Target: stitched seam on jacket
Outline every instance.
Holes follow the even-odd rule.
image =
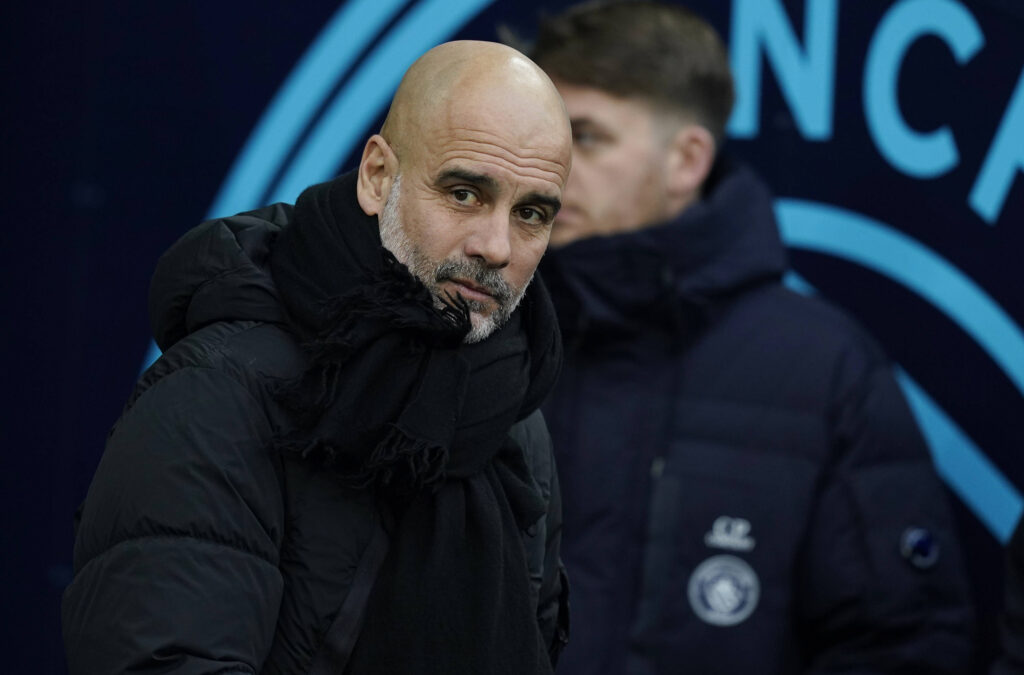
[[[153,534],[132,536],[114,543],[93,557],[79,569],[75,575],[76,579],[96,562],[113,554],[116,550],[131,544],[147,540],[160,540],[179,541],[185,539],[195,542],[201,545],[213,546],[226,548],[259,560],[265,563],[277,571],[277,566],[273,561],[257,552],[227,542],[195,536],[190,534],[180,533],[182,534]]]
[[[218,379],[225,381],[242,391],[249,402],[259,413],[269,435],[273,434],[273,426],[261,403],[245,384],[221,368],[212,366],[202,366],[190,364],[176,369],[162,376],[143,391],[135,400],[130,408],[125,411],[117,422],[115,428],[121,424],[125,418],[133,414],[136,407],[144,396],[153,391],[155,387],[173,377],[191,370],[205,371],[216,375]],[[123,544],[142,539],[155,538],[191,539],[200,542],[219,545],[262,559],[277,569],[277,563],[269,557],[252,550],[224,541],[200,537],[185,532],[169,534],[150,534],[130,535],[126,538],[116,540],[83,564],[78,573],[85,570],[95,560],[106,555],[112,550]],[[263,324],[258,324],[238,332],[249,330]]]
[[[127,401],[121,417],[131,411],[143,396],[161,382],[177,373],[190,369],[218,371],[228,379],[242,386],[250,397],[259,405],[258,401],[248,389],[245,383],[225,372],[223,368],[209,363],[198,363],[194,361],[190,361],[177,364],[168,364],[170,370],[157,376],[152,381],[144,382],[148,378],[142,377],[137,381],[136,386]],[[237,363],[231,360],[231,353],[227,346],[229,342],[250,331],[267,326],[278,326],[271,322],[252,319],[219,321],[209,324],[211,326],[222,323],[238,327],[233,332],[220,336],[218,340],[210,343],[204,342],[195,345],[200,351],[204,361],[211,361],[216,355],[237,366]],[[181,341],[188,339],[197,333],[189,333]],[[138,389],[143,383],[145,388]]]
[[[245,396],[256,409],[260,411],[262,419],[266,422],[268,429],[273,430],[273,426],[265,412],[261,402],[244,382],[221,367],[213,365],[188,363],[164,374],[152,382],[131,401],[131,405],[122,414],[115,426],[120,424],[124,418],[132,413],[146,394],[150,393],[157,386],[170,378],[191,370],[206,371],[217,375],[241,389]],[[253,326],[247,327],[227,337],[234,337],[244,332],[268,324],[260,323]],[[224,355],[226,359],[230,360],[221,345],[215,348],[217,353]],[[231,365],[237,365],[233,361]]]

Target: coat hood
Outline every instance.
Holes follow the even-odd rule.
[[[189,231],[160,258],[150,285],[149,304],[152,331],[158,346],[164,351],[187,335],[213,322],[225,320],[251,320],[282,323],[287,318],[267,266],[271,245],[277,234],[288,221],[292,210],[292,205],[276,204],[255,211],[205,222]]]
[[[547,253],[541,266],[556,305],[564,334],[574,334],[592,327],[607,331],[634,331],[666,322],[678,325],[680,312],[707,307],[717,299],[752,285],[780,279],[786,268],[786,257],[772,210],[771,193],[751,169],[721,159],[707,182],[705,197],[671,221],[633,232],[583,239]]]

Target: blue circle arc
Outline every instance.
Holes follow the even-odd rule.
[[[1018,390],[1024,394],[1024,334],[1000,306],[982,289],[952,264],[919,242],[890,226],[861,214],[823,203],[781,198],[774,203],[783,238],[789,246],[827,254],[859,264],[897,282],[919,295],[945,314],[971,336],[1001,368]],[[898,368],[897,377],[927,440],[940,475],[1000,541],[1007,541],[1024,509],[1024,500],[1019,492],[969,437],[908,374]],[[793,285],[807,289],[806,281],[798,280]]]
[[[328,179],[365,133],[368,125],[378,117],[406,68],[419,54],[455,33],[494,0],[424,0],[417,3],[382,38],[379,34],[404,8],[405,0],[349,0],[338,9],[292,70],[254,129],[231,168],[207,214],[211,218],[259,207],[268,193],[274,201],[291,201],[308,185]],[[1018,327],[984,291],[952,265],[916,241],[889,226],[851,211],[825,204],[793,199],[778,199],[776,211],[786,244],[845,259],[873,270],[906,286],[938,308],[978,342],[1024,394],[1024,337]],[[896,373],[929,443],[940,474],[998,539],[1005,542],[1020,516],[1023,502],[1019,493],[960,428],[905,372]],[[377,41],[349,81],[325,107],[325,101],[334,87],[355,65],[360,54],[373,41]],[[160,351],[152,344],[144,366],[156,359]],[[311,122],[321,109],[326,110],[311,130]]]
[[[271,201],[293,201],[306,186],[329,179],[363,136],[368,125],[380,114],[408,66],[423,52],[450,37],[494,0],[423,0],[417,3],[382,37],[378,33],[402,10],[405,0],[351,0],[338,9],[290,73],[245,144],[207,213],[210,218],[261,207],[264,195],[271,193]],[[374,45],[346,86],[340,90],[289,162],[291,151],[336,84],[352,68],[359,55],[373,41]],[[275,187],[271,183],[280,172],[281,178]]]
[[[290,73],[265,111],[237,157],[208,212],[210,218],[256,208],[282,164],[336,82],[344,76],[362,51],[404,4],[404,0],[353,0],[342,5],[330,19]]]
[[[955,322],[980,345],[1001,368],[1020,392],[1024,395],[1024,334],[1009,316],[985,291],[953,265],[924,245],[896,229],[861,214],[823,203],[781,198],[774,204],[784,240],[790,245],[825,253],[857,263],[902,284],[932,304]]]

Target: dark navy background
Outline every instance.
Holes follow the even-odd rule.
[[[89,3],[21,3],[4,9],[2,128],[2,296],[5,317],[2,342],[6,397],[0,492],[4,511],[0,613],[5,641],[3,672],[64,673],[59,624],[59,598],[71,575],[72,519],[101,454],[106,432],[118,416],[149,347],[146,295],[150,272],[163,249],[206,216],[242,147],[286,78],[340,6],[337,2],[201,2],[147,3],[95,0]],[[1024,175],[1017,173],[997,219],[990,225],[967,202],[1024,68],[1024,5],[1014,0],[920,0],[969,11],[984,36],[984,45],[965,63],[958,63],[947,44],[933,35],[914,41],[900,67],[898,101],[907,124],[923,134],[948,124],[960,154],[951,170],[927,179],[908,175],[888,161],[870,135],[862,95],[867,56],[881,21],[891,9],[918,1],[839,0],[831,133],[825,138],[808,138],[771,66],[763,58],[757,134],[728,141],[729,151],[755,164],[780,197],[832,204],[890,225],[947,259],[991,297],[1019,328],[1024,322],[1021,253],[1024,249]],[[848,260],[802,247],[793,252],[794,267],[807,282],[860,317],[899,363],[1018,490],[1024,486],[1024,399],[1011,377],[951,318],[901,283]],[[1002,589],[1002,544],[991,526],[952,492],[979,607],[979,671],[995,650],[995,625]],[[494,40],[496,25],[504,23],[528,38],[541,5],[553,12],[570,3],[494,1],[454,35]],[[729,40],[733,9],[782,4],[797,39],[802,41],[805,12],[834,0],[702,0],[688,3],[707,15]],[[384,37],[423,3],[409,2],[376,33]],[[296,155],[319,118],[315,115],[290,153]],[[360,138],[375,130],[381,112],[376,110]],[[372,39],[352,70],[364,63],[378,41]],[[336,93],[350,84],[352,72],[331,85]],[[335,168],[353,167],[361,146]],[[1024,129],[1015,138],[1024,149]]]

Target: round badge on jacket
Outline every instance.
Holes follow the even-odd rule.
[[[911,565],[920,570],[929,570],[938,562],[940,553],[939,545],[934,536],[928,529],[921,527],[909,527],[902,533],[900,543],[900,553]]]
[[[732,626],[740,623],[749,617],[756,608],[760,593],[760,584],[757,575],[748,563],[737,557],[729,555],[715,555],[702,562],[693,572],[688,583],[688,595],[691,606],[698,617],[707,623],[718,626]]]

